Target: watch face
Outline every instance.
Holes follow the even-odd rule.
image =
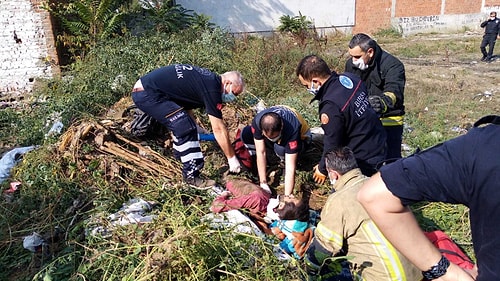
[[[431,280],[436,279],[446,274],[448,268],[450,264],[449,260],[444,256],[442,256],[440,260],[436,265],[432,266],[430,270],[422,272],[423,276],[428,280]]]

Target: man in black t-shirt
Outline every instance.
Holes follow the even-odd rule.
[[[232,71],[219,75],[201,67],[185,64],[174,64],[153,70],[139,79],[134,86],[132,93],[132,98],[137,107],[170,130],[173,136],[173,143],[174,155],[183,163],[182,174],[185,182],[199,188],[206,188],[216,183],[200,178],[200,171],[204,165],[204,161],[197,131],[197,125],[194,119],[193,109],[204,108],[209,118],[215,138],[228,160],[229,170],[234,173],[240,173],[240,165],[230,141],[227,129],[222,118],[222,111],[223,103],[233,102],[244,89],[244,82],[240,72]]]
[[[479,281],[500,280],[500,240],[498,236],[500,228],[500,116],[491,115],[480,119],[468,133],[382,167],[379,172],[367,181],[359,192],[357,198],[387,239],[414,264],[422,271],[427,279],[452,280],[474,280]],[[472,238],[474,250],[477,261],[477,268],[467,272],[447,260],[433,244],[424,235],[408,205],[421,201],[463,204],[469,208]],[[485,126],[479,126],[487,123],[493,123]]]
[[[300,153],[304,151],[306,147],[311,141],[311,133],[308,124],[300,114],[290,107],[283,105],[277,105],[265,109],[257,114],[252,121],[251,125],[242,129],[241,138],[245,144],[251,155],[256,155],[255,159],[259,177],[260,186],[267,191],[271,192],[267,180],[267,166],[266,143],[273,147],[275,154],[285,163],[284,184],[284,196],[293,195],[295,183],[295,176],[298,158]]]

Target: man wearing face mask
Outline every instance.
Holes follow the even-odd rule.
[[[323,141],[324,145],[322,158],[314,170],[313,179],[320,184],[325,181],[327,173],[324,160],[326,153],[338,147],[348,146],[353,150],[357,163],[363,174],[369,176],[375,173],[377,164],[386,159],[386,134],[377,114],[369,104],[366,87],[359,77],[351,73],[338,74],[330,70],[326,62],[318,56],[310,55],[303,58],[295,71],[301,84],[307,88],[315,97],[310,101],[319,100],[319,114],[322,128],[325,134]]]
[[[320,276],[324,276],[333,272],[330,257],[341,256],[351,256],[350,261],[344,261],[342,265],[351,269],[338,272],[336,278],[321,280],[365,280],[369,281],[388,280],[397,280],[418,281],[422,280],[422,275],[419,269],[410,262],[389,243],[375,225],[356,198],[359,189],[368,178],[362,174],[358,167],[352,151],[347,147],[340,147],[326,154],[326,166],[329,178],[333,185],[334,193],[329,196],[321,212],[321,219],[315,231],[315,236],[304,257],[307,271],[311,276],[310,280],[316,280]],[[351,272],[354,278],[350,277]]]
[[[483,55],[481,61],[491,62],[494,48],[497,37],[500,37],[500,19],[496,18],[497,14],[495,11],[491,11],[489,18],[486,21],[482,22],[480,26],[485,29],[485,31],[482,42],[480,46],[480,49]],[[489,49],[487,53],[486,48],[489,44]]]
[[[353,36],[349,44],[349,55],[352,57],[346,61],[345,71],[356,74],[365,82],[369,95],[369,102],[372,107],[379,115],[387,135],[387,158],[401,158],[401,148],[403,129],[404,102],[405,74],[405,70],[404,66],[400,60],[385,51],[371,38],[367,34],[360,33]]]
[[[174,154],[183,164],[182,173],[184,181],[191,186],[202,189],[208,188],[216,183],[212,180],[203,179],[199,174],[204,165],[204,160],[200,145],[193,109],[204,108],[209,117],[210,123],[217,142],[228,160],[230,172],[240,173],[240,165],[230,141],[227,129],[223,120],[221,111],[223,104],[234,101],[238,95],[244,91],[244,82],[241,74],[235,70],[219,75],[201,67],[185,64],[173,64],[153,70],[142,77],[136,82],[132,91],[132,99],[138,108],[165,126],[172,133]]]
[[[284,195],[293,195],[298,155],[305,150],[307,146],[311,141],[311,133],[308,125],[301,115],[292,108],[282,105],[278,105],[265,109],[257,114],[254,118],[251,125],[246,127],[242,131],[241,138],[251,155],[256,155],[256,160],[260,184],[263,189],[271,193],[267,180],[267,166],[268,162],[266,152],[266,146],[272,146],[276,155],[285,163]]]

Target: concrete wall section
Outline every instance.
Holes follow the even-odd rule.
[[[392,21],[393,26],[397,27],[405,35],[409,35],[418,33],[433,32],[454,32],[462,30],[466,27],[470,29],[479,29],[479,24],[484,15],[480,13],[474,14],[446,15],[421,16],[419,17],[401,17],[393,18]]]
[[[47,33],[44,28],[47,23],[41,15],[41,13],[37,13],[29,0],[0,0],[0,37],[3,43],[0,49],[0,101],[6,99],[1,97],[8,93],[14,93],[23,94],[31,91],[35,79],[39,77],[52,77],[52,64],[58,56],[51,57],[48,53],[55,53],[55,47],[47,45]],[[52,29],[48,29],[50,34]]]
[[[354,12],[355,0],[321,0],[313,1],[291,0],[250,0],[246,1],[236,0],[177,0],[176,3],[199,14],[203,14],[211,16],[211,21],[222,27],[226,28],[232,32],[260,32],[276,30],[280,23],[280,17],[284,15],[297,16],[301,14],[314,22],[316,28],[350,26],[354,25]]]

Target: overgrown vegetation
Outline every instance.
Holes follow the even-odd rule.
[[[103,114],[118,100],[129,96],[132,85],[141,75],[158,67],[172,63],[191,63],[220,72],[236,69],[244,74],[247,84],[247,91],[234,107],[237,121],[248,125],[252,107],[261,99],[268,105],[285,104],[293,107],[303,114],[312,127],[318,126],[317,103],[309,104],[311,97],[298,82],[294,73],[297,62],[306,54],[320,54],[335,70],[342,71],[349,37],[338,35],[330,38],[326,45],[313,37],[297,37],[278,34],[264,38],[257,36],[235,37],[223,30],[213,27],[204,16],[190,17],[181,7],[165,6],[152,19],[145,15],[148,22],[153,22],[158,28],[143,36],[127,32],[106,38],[79,50],[75,44],[74,55],[86,52],[66,70],[62,76],[42,82],[33,94],[34,98],[21,113],[7,109],[0,111],[0,139],[5,143],[21,146],[37,144],[42,146],[26,155],[23,160],[13,171],[11,179],[22,182],[20,190],[0,202],[0,261],[3,266],[0,276],[1,280],[285,280],[300,279],[303,274],[300,263],[295,261],[283,262],[274,255],[272,245],[275,241],[249,235],[236,234],[229,230],[214,229],[201,219],[207,213],[212,197],[208,193],[193,190],[161,177],[152,177],[140,181],[131,174],[111,179],[103,175],[105,160],[90,157],[99,153],[94,146],[83,145],[77,149],[89,160],[84,170],[76,164],[75,156],[57,150],[59,138],[45,136],[54,120],[61,120],[66,128],[85,119],[104,119]],[[404,141],[409,147],[408,154],[418,148],[425,148],[458,135],[480,116],[500,111],[497,100],[482,101],[475,96],[488,90],[487,85],[474,84],[467,70],[453,69],[445,65],[446,72],[415,72],[419,65],[410,66],[411,58],[434,57],[438,62],[465,61],[470,59],[471,49],[459,46],[477,46],[477,38],[458,42],[453,39],[396,45],[403,40],[414,40],[395,37],[393,32],[381,32],[377,38],[382,45],[406,62],[408,80],[406,94],[407,114]],[[440,228],[446,231],[472,255],[466,207],[441,204],[422,204],[415,207],[424,229]],[[136,197],[158,202],[153,212],[157,217],[153,223],[114,228],[109,236],[91,235],[94,225],[111,226],[107,216],[129,199]],[[205,144],[203,148],[208,158],[204,173],[212,177],[220,176],[220,170],[224,163],[216,145]],[[23,238],[34,232],[42,233],[49,243],[48,248],[36,254],[23,249]],[[285,17],[284,26],[289,32],[301,31],[308,23],[301,14],[299,18]],[[305,172],[299,175],[302,180],[310,180],[309,174]],[[206,116],[200,111],[197,116],[206,123]],[[184,19],[193,24],[184,27]],[[1,184],[7,190],[8,181]]]

